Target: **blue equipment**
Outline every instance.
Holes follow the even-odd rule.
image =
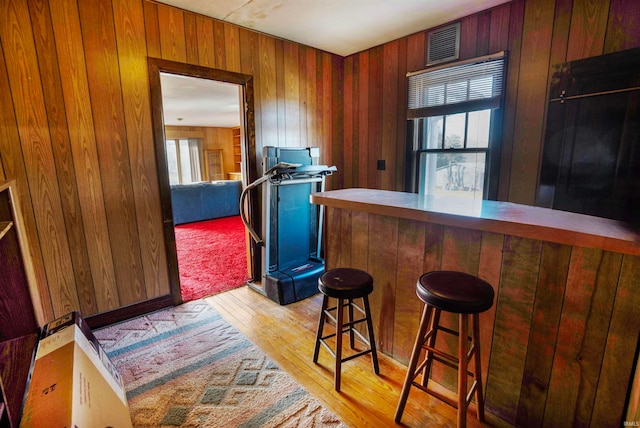
[[[262,288],[249,283],[252,288],[279,304],[283,305],[304,299],[318,293],[317,279],[324,271],[324,261],[321,257],[321,246],[323,207],[309,203],[311,193],[324,190],[325,177],[337,170],[335,166],[318,165],[319,149],[315,147],[306,148],[274,147],[268,146],[263,148],[263,176],[246,187],[241,196],[241,217],[252,237],[262,248]],[[266,185],[263,191],[262,218],[262,240],[253,230],[244,216],[243,202],[247,192],[263,183]]]

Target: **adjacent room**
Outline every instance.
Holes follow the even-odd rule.
[[[640,422],[640,329],[638,279],[640,275],[640,2],[627,0],[411,0],[397,1],[253,0],[102,0],[96,1],[0,0],[0,427],[68,426],[203,427],[267,426],[390,427],[638,426]]]

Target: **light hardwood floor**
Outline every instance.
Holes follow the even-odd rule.
[[[342,369],[341,392],[333,390],[333,367],[334,361],[325,349],[321,348],[318,364],[314,364],[312,360],[317,322],[321,305],[321,294],[286,306],[281,306],[247,287],[243,287],[215,295],[206,299],[208,303],[259,347],[276,363],[295,378],[304,388],[321,401],[349,427],[388,427],[397,426],[393,419],[397,402],[407,367],[379,352],[380,376],[373,373],[370,355],[365,355],[344,363]],[[413,387],[402,420],[402,425],[410,427],[447,427],[456,425],[455,409]],[[468,412],[468,427],[503,427],[508,426],[488,413],[484,423],[477,422],[474,406]]]

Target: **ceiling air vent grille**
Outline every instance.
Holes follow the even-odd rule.
[[[428,33],[427,54],[427,61],[426,65],[429,66],[449,61],[457,60],[459,57],[460,31],[460,22],[442,28]]]

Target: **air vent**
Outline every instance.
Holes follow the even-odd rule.
[[[442,28],[428,33],[427,48],[427,61],[426,65],[429,66],[449,61],[457,60],[459,57],[460,31],[460,22]]]

